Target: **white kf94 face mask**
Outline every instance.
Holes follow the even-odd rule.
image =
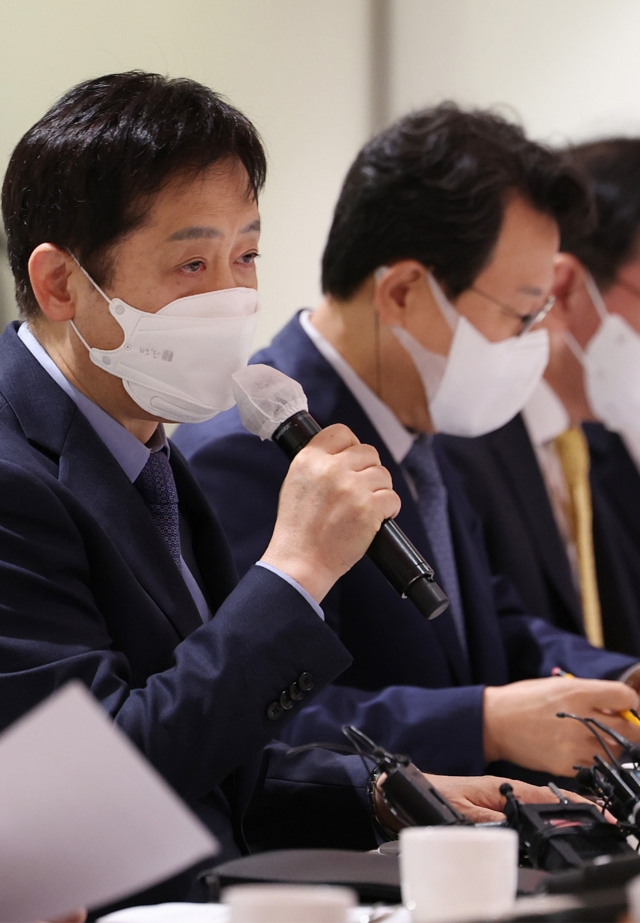
[[[545,329],[497,342],[490,342],[452,306],[433,276],[429,272],[428,279],[435,300],[454,333],[449,355],[445,357],[429,351],[404,329],[399,327],[392,328],[395,335],[411,357],[423,382],[433,425],[437,431],[456,436],[473,437],[482,435],[503,426],[519,412],[530,398],[543,374],[549,360],[549,337]]]
[[[71,320],[73,328],[96,366],[122,379],[126,391],[142,409],[165,420],[180,423],[202,422],[233,406],[232,374],[247,365],[259,313],[258,296],[255,289],[241,287],[204,293],[174,300],[154,314],[138,310],[118,298],[110,299],[80,265],[83,272],[108,303],[109,311],[123,330],[124,340],[117,349],[103,350],[90,346]]]
[[[601,319],[600,327],[583,350],[570,332],[565,334],[566,341],[584,368],[586,392],[591,407],[596,417],[610,430],[621,432],[637,432],[640,428],[640,336],[621,315],[608,313],[602,294],[590,274],[585,279],[585,284],[591,300]]]

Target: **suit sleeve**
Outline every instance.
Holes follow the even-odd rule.
[[[482,715],[483,687],[475,686],[429,689],[411,686],[392,686],[376,691],[368,691],[334,684],[324,690],[287,725],[279,736],[293,746],[316,741],[342,742],[341,725],[352,724],[394,753],[406,753],[422,771],[439,774],[470,775],[482,774],[485,769],[482,733]],[[384,740],[380,739],[380,728],[384,728]]]
[[[637,663],[637,658],[593,647],[582,637],[558,628],[545,620],[526,614],[515,589],[508,577],[494,576],[492,581],[501,630],[507,652],[511,681],[528,678],[549,676],[555,666],[582,678],[617,679],[630,667]]]
[[[549,676],[553,668],[557,666],[580,677],[588,678],[617,679],[636,662],[636,658],[595,648],[581,636],[556,627],[546,620],[528,613],[510,577],[493,574],[485,541],[482,520],[468,499],[460,473],[457,471],[448,473],[452,483],[457,484],[458,506],[465,521],[465,532],[470,537],[474,537],[476,557],[492,586],[493,597],[506,653],[510,681]],[[469,440],[445,439],[446,452],[456,458],[459,454],[459,442],[469,451]],[[484,501],[493,493],[487,488],[473,490]],[[473,468],[475,473],[482,472],[482,464]]]
[[[321,749],[301,754],[292,759],[287,758],[288,745],[274,741],[265,750],[261,774],[256,786],[254,797],[245,815],[243,829],[251,851],[298,848],[371,850],[378,845],[370,813],[367,790],[369,773],[358,756],[348,756]]]
[[[384,727],[384,743],[391,751],[407,753],[424,772],[466,774],[481,773],[484,769],[482,734],[482,687],[430,689],[399,685],[372,692],[334,684],[326,689],[291,722],[280,736],[294,745],[319,741],[343,741],[340,729],[343,724],[354,724],[375,740],[380,737],[380,729]],[[277,446],[235,429],[235,411],[216,419],[215,438],[207,438],[207,426],[198,427],[195,434],[189,430],[174,437],[179,447],[186,452],[191,467],[228,536],[238,571],[243,574],[260,557],[268,543],[276,516],[279,490],[287,471],[287,462]],[[322,601],[327,623],[336,627],[340,624],[339,601],[335,589]]]
[[[214,619],[198,629],[175,648],[172,664],[163,672],[150,676],[143,688],[133,688],[127,657],[116,647],[92,593],[92,575],[86,546],[88,532],[79,528],[78,518],[87,514],[59,484],[29,475],[15,464],[0,464],[0,611],[3,625],[0,635],[0,726],[5,727],[71,678],[80,678],[151,762],[188,802],[201,797],[278,733],[286,717],[295,713],[298,704],[275,722],[267,717],[268,704],[304,672],[312,674],[315,692],[329,683],[351,663],[346,649],[295,589],[265,568],[252,568],[218,610]]]

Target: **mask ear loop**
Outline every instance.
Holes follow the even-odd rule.
[[[112,299],[109,298],[102,289],[93,279],[84,268],[80,263],[74,254],[70,251],[68,251],[71,256],[81,271],[89,281],[92,285],[105,300],[110,304]]]
[[[442,288],[432,273],[427,270],[427,277],[432,294],[444,318],[453,332],[456,328],[460,317],[459,313],[446,296]]]
[[[70,255],[80,270],[102,297],[106,300],[108,304],[111,304],[111,300],[86,271],[75,256],[72,251],[68,250]],[[78,337],[89,353],[91,348],[77,327],[74,320],[70,320],[70,324]]]
[[[586,366],[587,360],[586,354],[585,352],[570,331],[565,331],[564,336],[565,341],[574,356],[583,368]]]
[[[587,272],[585,274],[585,287],[595,309],[601,321],[604,322],[609,315],[607,308],[601,293],[591,274]],[[585,367],[588,361],[585,351],[576,340],[572,333],[566,331],[564,335],[565,341],[580,364]]]
[[[597,312],[602,322],[604,322],[609,315],[609,313],[601,293],[591,274],[587,272],[585,275],[585,286],[589,295],[593,305]]]
[[[427,270],[427,279],[433,296],[444,318],[447,322],[451,330],[455,331],[457,325],[460,317],[459,313],[451,303],[447,297],[431,271]],[[379,267],[375,270],[374,275],[376,282],[381,281],[391,268],[387,264]]]

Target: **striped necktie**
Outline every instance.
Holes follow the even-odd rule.
[[[563,469],[569,498],[568,516],[577,550],[583,618],[586,637],[591,644],[598,647],[604,647],[603,630],[593,542],[592,507],[589,473],[590,459],[587,441],[581,428],[572,426],[553,441]]]
[[[448,513],[448,500],[447,491],[442,479],[433,447],[433,440],[431,436],[424,434],[417,438],[404,460],[403,465],[413,481],[416,490],[419,513],[435,558],[433,564],[438,581],[442,584],[450,602],[449,607],[460,643],[464,653],[468,655],[466,634],[462,604]]]

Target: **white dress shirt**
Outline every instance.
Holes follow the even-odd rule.
[[[401,464],[411,448],[416,437],[406,429],[391,410],[363,381],[336,350],[311,323],[311,310],[304,310],[299,316],[301,326],[321,354],[343,381],[366,413],[396,463]]]

